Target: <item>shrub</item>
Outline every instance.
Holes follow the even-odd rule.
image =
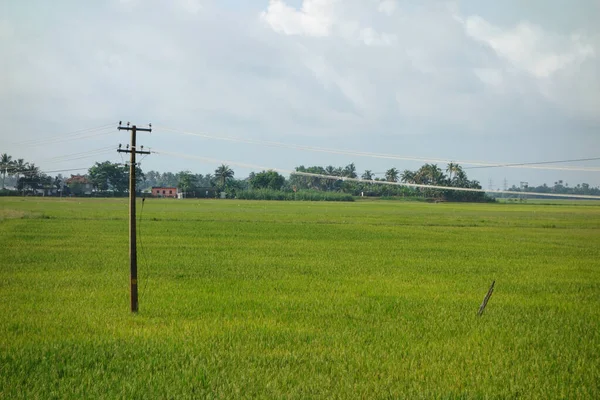
[[[290,192],[267,189],[259,189],[257,190],[236,192],[236,198],[246,200],[259,200],[296,201],[354,201],[354,197],[348,194],[333,192],[325,192],[309,190],[304,190],[296,192]]]

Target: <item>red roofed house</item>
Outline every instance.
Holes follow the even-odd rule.
[[[85,176],[81,175],[71,175],[71,178],[67,179],[65,182],[69,188],[72,194],[77,195],[90,195],[92,192],[93,186]]]
[[[178,190],[176,187],[152,187],[152,196],[155,197],[160,197],[177,198]]]

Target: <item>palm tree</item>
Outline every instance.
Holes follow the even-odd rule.
[[[449,175],[449,179],[452,183],[453,177],[453,175],[457,174],[460,171],[462,171],[462,167],[458,164],[453,162],[449,162],[447,166],[446,171]]]
[[[415,183],[415,172],[414,172],[407,169],[403,171],[401,175],[401,181],[405,183]]]
[[[441,169],[435,164],[425,164],[417,171],[415,175],[415,179],[418,183],[432,185],[436,185],[442,183],[445,177]]]
[[[13,162],[13,170],[14,174],[16,177],[17,185],[20,175],[25,172],[29,164],[25,162],[24,159],[17,159],[17,160]]]
[[[336,168],[331,165],[330,165],[325,168],[325,174],[331,176],[336,176],[336,172],[337,174]]]
[[[57,193],[61,193],[61,197],[62,196],[62,192],[61,188],[63,184],[63,179],[62,179],[60,174],[54,178],[53,184],[56,188]]]
[[[460,187],[468,187],[470,183],[465,172],[461,169],[460,170],[456,172],[455,179],[454,177],[457,186]]]
[[[399,172],[396,168],[392,168],[388,170],[385,172],[386,181],[391,182],[398,182]]]
[[[20,170],[23,176],[21,186],[23,190],[24,195],[26,188],[34,190],[38,188],[40,185],[41,178],[39,168],[32,163],[31,164],[27,163],[24,170]]]
[[[215,177],[219,182],[222,190],[223,189],[224,189],[227,179],[233,178],[234,176],[234,171],[228,166],[224,164],[220,165],[215,171]]]
[[[374,176],[373,172],[370,170],[365,170],[361,177],[364,180],[373,180],[373,176]]]
[[[5,187],[5,178],[7,173],[10,175],[13,168],[14,163],[11,156],[6,153],[4,153],[0,155],[0,169],[2,172],[3,177],[2,178],[2,189],[6,188]]]
[[[351,163],[344,168],[342,172],[342,176],[350,178],[355,178],[357,177],[356,168],[354,163]]]

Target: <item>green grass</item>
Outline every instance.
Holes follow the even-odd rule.
[[[387,201],[346,203],[213,200],[146,200],[142,213],[139,244],[140,314],[129,314],[127,200],[1,198],[0,207],[0,398],[577,398],[600,398],[600,205],[464,204],[434,204]],[[493,279],[497,287],[482,318],[476,317],[476,310]]]

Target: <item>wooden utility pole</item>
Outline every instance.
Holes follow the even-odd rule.
[[[148,128],[138,128],[134,125],[130,127],[128,122],[126,127],[119,122],[118,130],[126,130],[131,132],[131,137],[130,148],[124,149],[119,148],[117,151],[120,153],[130,153],[129,191],[129,246],[130,268],[130,290],[131,312],[138,312],[138,296],[137,273],[136,222],[136,154],[150,154],[150,151],[143,151],[143,145],[141,150],[137,150],[136,145],[136,135],[137,131],[152,132],[151,123]]]

